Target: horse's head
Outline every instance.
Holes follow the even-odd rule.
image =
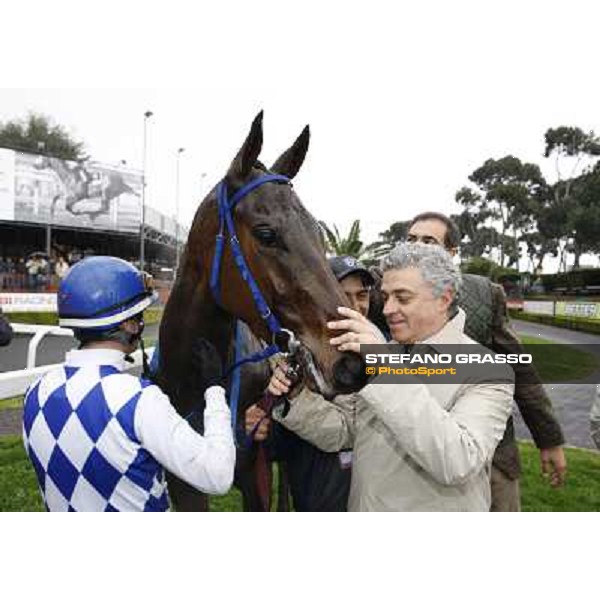
[[[357,389],[363,382],[363,369],[358,356],[339,352],[329,344],[333,333],[326,327],[327,321],[339,318],[336,307],[347,304],[345,296],[327,264],[323,241],[317,222],[302,204],[291,184],[279,181],[266,183],[248,193],[233,210],[233,221],[241,249],[249,268],[266,302],[282,327],[293,332],[302,345],[300,354],[309,387],[327,397]],[[309,128],[305,128],[291,147],[279,157],[269,171],[257,162],[262,145],[262,112],[253,121],[250,133],[232,163],[224,179],[230,198],[246,184],[268,173],[283,175],[290,180],[297,174],[305,158],[309,141]],[[217,191],[213,190],[199,208],[192,226],[180,275],[185,279],[196,277],[199,289],[205,290],[212,269],[215,251],[215,240],[219,227]],[[229,244],[226,239],[221,265],[219,284],[219,305],[224,311],[246,322],[255,334],[268,342],[272,342],[272,333],[257,309],[248,283],[242,279]]]

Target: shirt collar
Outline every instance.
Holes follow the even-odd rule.
[[[96,348],[92,349],[72,350],[66,353],[65,366],[80,367],[92,365],[113,366],[121,371],[126,368],[125,353],[119,350],[102,348]]]

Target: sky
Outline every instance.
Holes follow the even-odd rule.
[[[147,123],[147,204],[174,216],[177,149],[186,148],[180,157],[180,219],[188,225],[202,197],[220,180],[244,139],[255,114],[265,109],[262,162],[269,165],[293,142],[306,123],[311,126],[311,143],[306,161],[294,183],[303,204],[317,217],[347,233],[353,220],[360,218],[365,242],[373,241],[391,224],[425,210],[457,212],[453,195],[484,160],[511,154],[539,164],[550,179],[554,178],[554,164],[543,160],[543,134],[549,126],[572,125],[600,133],[600,84],[597,74],[597,17],[593,2],[504,2],[497,6],[481,2],[347,2],[342,5],[306,2],[290,4],[260,0],[250,3],[219,2],[218,6],[193,8],[176,0],[169,3],[169,10],[92,0],[85,15],[74,1],[39,4],[34,22],[29,17],[30,5],[13,7],[13,24],[27,23],[27,44],[23,44],[23,28],[13,27],[3,36],[4,56],[14,56],[4,71],[0,102],[0,121],[21,116],[32,110],[50,115],[84,143],[94,160],[142,168],[144,111],[155,113]]]

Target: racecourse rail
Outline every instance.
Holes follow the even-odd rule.
[[[13,331],[18,334],[32,335],[28,347],[26,368],[15,371],[0,373],[0,400],[24,395],[30,384],[58,365],[54,364],[35,367],[38,347],[42,339],[46,336],[74,337],[72,330],[54,326],[50,326],[15,323],[11,323]],[[128,364],[127,370],[138,368],[142,366],[142,354],[140,349],[131,355],[133,363]],[[150,359],[155,347],[147,348],[147,353]]]

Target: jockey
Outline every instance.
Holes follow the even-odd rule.
[[[97,256],[85,259],[72,267],[61,282],[58,294],[59,325],[73,329],[80,347],[67,353],[65,364],[53,369],[29,388],[24,401],[23,436],[26,450],[35,470],[46,507],[51,511],[163,511],[169,508],[164,469],[168,470],[200,491],[211,494],[225,494],[232,484],[235,459],[235,451],[224,389],[218,385],[222,376],[220,362],[210,344],[201,339],[194,347],[194,372],[198,374],[198,394],[205,393],[204,436],[199,435],[177,413],[164,393],[149,380],[124,373],[129,356],[137,347],[144,329],[143,312],[156,299],[147,278],[129,263],[118,258]]]

